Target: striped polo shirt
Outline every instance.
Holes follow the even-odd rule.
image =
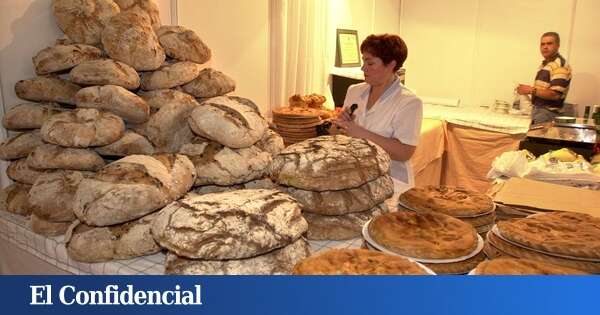
[[[548,61],[544,60],[540,66],[536,76],[534,85],[539,88],[548,88],[557,92],[561,95],[560,100],[548,100],[537,97],[533,97],[532,101],[535,106],[545,107],[552,111],[559,111],[562,107],[568,92],[571,79],[571,69],[566,60],[566,59],[559,54],[552,60]]]

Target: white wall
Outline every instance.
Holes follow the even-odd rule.
[[[592,0],[533,0],[529,1],[511,0],[498,1],[492,0],[459,0],[450,2],[438,0],[403,0],[401,5],[400,34],[407,42],[409,49],[409,57],[406,64],[407,72],[407,84],[423,96],[460,98],[463,106],[491,105],[496,99],[512,101],[514,88],[517,83],[532,83],[542,58],[539,52],[539,36],[546,31],[558,31],[561,36],[561,54],[567,58],[573,69],[573,79],[567,101],[582,104],[600,103],[600,94],[597,87],[600,82],[600,63],[595,52],[600,42],[598,34],[598,21],[600,17],[600,2]]]
[[[214,68],[232,77],[236,82],[236,90],[233,94],[251,99],[257,104],[263,113],[268,113],[268,77],[269,25],[268,0],[222,0],[218,1],[210,0],[178,0],[177,5],[178,24],[194,30],[205,42],[211,48],[213,57],[211,63]]]
[[[366,37],[371,34],[392,33],[396,34],[398,32],[400,20],[400,0],[330,0],[332,4],[332,10],[334,21],[335,28],[357,30],[359,38],[359,44]]]

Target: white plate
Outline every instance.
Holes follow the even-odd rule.
[[[493,201],[493,207],[490,211],[475,215],[469,216],[452,216],[452,217],[460,219],[463,218],[474,218],[483,216],[488,215],[492,213],[496,210],[496,205]],[[398,201],[398,205],[401,206],[401,207],[412,211],[419,212],[419,211],[405,204],[400,201]],[[443,212],[439,212],[437,213],[441,213]]]
[[[394,255],[396,256],[400,256],[416,264],[429,274],[432,275],[437,275],[435,272],[428,267],[417,261],[409,257],[398,255]],[[368,249],[374,251],[381,252],[381,251],[374,247],[367,241],[365,241],[366,244]]]
[[[362,233],[368,247],[370,245],[376,249],[382,252],[393,255],[400,256],[413,260],[417,262],[434,264],[439,263],[452,263],[461,262],[468,259],[473,257],[480,253],[484,246],[484,241],[482,237],[478,234],[476,234],[478,242],[476,249],[467,255],[461,257],[449,259],[427,259],[407,256],[399,254],[389,250],[375,242],[370,236],[368,230],[368,226],[372,220],[370,220],[363,225]]]

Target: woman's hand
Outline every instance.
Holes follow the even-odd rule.
[[[365,138],[366,136],[366,129],[365,129],[357,124],[350,120],[348,121],[338,119],[333,121],[334,124],[338,127],[339,133],[353,137],[358,138]]]

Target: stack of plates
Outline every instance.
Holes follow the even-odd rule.
[[[530,259],[571,268],[591,273],[600,273],[600,219],[584,214],[564,212],[552,212],[532,215],[526,218],[509,220],[498,222],[488,234],[484,250],[487,256],[491,258],[505,256]]]
[[[272,111],[273,115],[273,122],[275,126],[275,130],[282,136],[286,145],[295,143],[318,136],[317,135],[316,127],[321,124],[320,110],[310,108],[292,107],[281,107]]]

